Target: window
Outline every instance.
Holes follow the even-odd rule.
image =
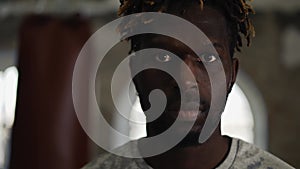
[[[8,67],[4,72],[0,71],[0,169],[5,168],[6,161],[8,160],[8,155],[9,151],[8,150],[10,139],[10,134],[11,128],[13,124],[15,115],[16,97],[17,88],[18,76],[18,72],[16,68],[17,67]]]

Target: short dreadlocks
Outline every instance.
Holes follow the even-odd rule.
[[[222,12],[225,16],[227,20],[229,28],[229,32],[230,52],[231,56],[233,56],[235,50],[240,51],[240,47],[243,47],[242,34],[247,42],[247,46],[249,46],[251,42],[251,38],[255,36],[254,28],[252,22],[248,16],[255,13],[252,7],[246,2],[248,0],[120,0],[121,5],[120,6],[118,14],[119,16],[123,16],[141,12],[166,12],[172,3],[182,3],[181,7],[182,6],[189,1],[198,1],[199,5],[199,10],[202,10],[205,6],[209,6],[213,7]],[[134,39],[131,39],[132,50],[136,50],[134,48],[137,42],[134,41]],[[180,13],[184,12],[185,9],[181,9]]]

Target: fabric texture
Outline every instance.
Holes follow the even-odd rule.
[[[257,147],[252,144],[246,142],[235,138],[233,138],[229,152],[227,158],[215,169],[292,169],[293,167],[289,165],[280,159],[269,153]],[[147,164],[142,158],[127,158],[115,155],[110,153],[107,153],[102,155],[82,168],[83,169],[144,169],[152,169],[152,167]],[[124,152],[127,151],[131,151],[134,153],[138,152],[137,143],[135,140],[123,146],[119,150]]]

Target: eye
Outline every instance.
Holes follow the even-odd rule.
[[[209,53],[205,53],[201,55],[200,54],[200,59],[199,57],[200,61],[208,63],[211,63],[217,60],[217,56],[215,54]]]
[[[171,56],[167,54],[160,54],[162,55],[157,55],[155,58],[156,60],[162,63],[164,63],[168,62],[172,60]]]

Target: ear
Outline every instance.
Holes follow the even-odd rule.
[[[228,95],[231,91],[233,86],[236,81],[237,75],[239,68],[239,60],[238,58],[234,58],[232,59],[231,72],[231,77],[230,82],[228,88]]]

